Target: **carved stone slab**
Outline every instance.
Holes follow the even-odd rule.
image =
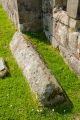
[[[63,102],[65,99],[62,88],[59,85],[57,81],[54,76],[54,75],[51,74],[49,70],[44,63],[37,52],[35,50],[31,44],[25,39],[21,33],[17,32],[14,35],[12,40],[10,44],[10,48],[19,66],[22,70],[24,75],[28,81],[30,85],[32,90],[37,93],[38,97],[39,95],[40,100],[43,104],[47,106],[51,106],[55,104]]]

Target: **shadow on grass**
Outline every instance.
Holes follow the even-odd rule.
[[[50,41],[48,40],[47,39],[44,33],[42,32],[27,32],[23,34],[30,36],[31,39],[33,39],[33,38],[37,40],[38,43],[39,41],[48,45],[50,45]]]
[[[54,89],[54,90],[51,95],[47,98],[46,99],[46,94],[48,93],[45,92],[44,97],[45,95],[46,100],[45,100],[41,103],[45,106],[43,107],[46,107],[52,111],[54,108],[54,111],[59,113],[60,114],[64,114],[71,113],[73,106],[74,108],[73,104],[66,93],[61,86],[62,90],[58,88],[56,89]],[[54,87],[52,88],[56,88],[55,87],[55,86],[51,84],[49,85]],[[46,91],[47,91],[47,86],[46,89],[45,91]]]
[[[65,98],[65,99],[62,104],[61,102],[57,104],[55,104],[54,106],[46,107],[51,110],[54,108],[54,111],[60,113],[60,114],[64,114],[71,113],[73,106],[73,104],[69,98],[64,90],[63,91],[63,95]],[[28,32],[24,34],[27,35],[29,37],[31,38],[29,39],[35,39],[36,43],[40,43],[38,42],[43,43],[47,45],[50,45],[50,43],[47,39],[44,33],[42,32],[32,33],[34,32],[30,33],[32,32]],[[59,85],[60,85],[60,84],[58,81]],[[34,45],[34,44],[33,43],[33,45]]]
[[[65,96],[65,101],[63,103],[59,104],[58,103],[55,107],[54,105],[54,111],[59,113],[62,114],[67,114],[72,112],[73,107],[74,107],[72,102],[69,98],[65,92],[66,91],[63,91]]]

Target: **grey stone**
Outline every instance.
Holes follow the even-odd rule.
[[[73,56],[71,56],[70,61],[70,65],[72,68],[72,70],[73,68],[75,72],[79,77],[80,75],[80,61]]]
[[[3,78],[7,73],[7,68],[3,59],[1,57],[0,60],[0,78]]]
[[[64,47],[60,45],[59,47],[60,53],[64,60],[66,64],[69,64],[70,56],[72,56],[72,53]]]
[[[51,36],[50,40],[51,38],[51,43],[54,48],[58,48],[59,47],[59,43],[58,42],[55,38],[56,37],[52,36]]]
[[[74,71],[78,76],[79,78],[80,76],[80,61],[69,51],[71,50],[68,50],[61,46],[59,46],[59,49],[62,56],[64,60],[69,66],[73,71],[74,69]]]
[[[19,21],[21,25],[22,23],[24,27],[24,31],[35,31],[42,30],[42,0],[17,0],[18,8],[18,12],[20,17]]]
[[[62,10],[60,13],[59,21],[65,25],[66,26],[67,25],[68,27],[69,23],[69,18],[66,12]]]
[[[80,20],[76,20],[72,18],[69,18],[69,27],[75,30],[76,32],[80,27]]]
[[[52,75],[38,54],[29,42],[29,41],[26,40],[21,33],[17,32],[16,32],[10,44],[10,48],[14,56],[15,57],[18,64],[22,70],[24,75],[28,81],[33,91],[37,93],[39,97],[41,102],[45,105],[50,106],[51,104],[51,106],[57,103],[62,102],[63,102],[65,98],[64,97],[63,91],[62,89],[55,78],[54,75]]]
[[[80,0],[68,0],[67,5],[67,11],[69,16],[75,19],[80,19],[80,14],[79,16],[80,10]]]
[[[61,45],[67,47],[67,39],[68,35],[67,37],[68,33],[68,28],[64,25],[59,22],[57,24],[55,34],[56,32],[55,37],[59,42]]]
[[[68,44],[70,49],[71,52],[72,50],[72,54],[73,53],[77,52],[78,43],[78,39],[79,33],[77,32],[73,32],[69,33],[69,39],[67,40],[69,40]]]
[[[78,45],[77,50],[78,58],[80,61],[80,35],[79,33],[78,40]]]

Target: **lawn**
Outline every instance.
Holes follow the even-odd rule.
[[[30,88],[27,81],[23,75],[21,70],[19,68],[9,49],[9,44],[12,38],[12,37],[16,30],[14,26],[10,20],[8,18],[1,6],[0,8],[0,57],[3,57],[5,60],[9,70],[9,74],[3,79],[0,79],[0,120],[74,120],[74,118],[79,118],[80,120],[80,81],[74,73],[75,72],[70,71],[69,67],[64,62],[62,58],[59,54],[58,50],[52,48],[52,46],[51,46],[42,32],[36,33],[25,33],[31,42],[44,60],[48,67],[55,76],[58,81],[61,85],[65,91],[73,106],[72,108],[65,106],[64,110],[63,108],[62,110],[60,105],[54,112],[54,109],[47,108],[43,107],[40,107],[34,95],[30,90]],[[65,113],[64,111],[65,108]]]

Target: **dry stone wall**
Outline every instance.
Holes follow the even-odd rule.
[[[80,41],[79,43],[80,39],[80,32],[79,34],[80,26],[80,20],[77,20],[77,18],[73,18],[68,15],[68,12],[63,10],[65,4],[58,3],[60,2],[58,1],[57,3],[57,0],[56,0],[55,5],[56,3],[55,8],[53,3],[52,5],[52,0],[49,0],[47,3],[47,0],[43,0],[43,21],[44,31],[47,37],[50,41],[52,45],[60,50],[60,52],[64,59],[78,75],[80,75]],[[75,16],[75,14],[72,14],[72,11],[71,14]],[[59,6],[58,8],[59,5],[60,4],[60,8]],[[66,7],[67,9],[69,8],[67,7]],[[61,7],[62,6],[63,4],[63,7]],[[70,11],[70,9],[68,10]],[[73,6],[74,8],[74,5]]]
[[[43,29],[47,37],[50,41],[53,46],[59,48],[61,54],[65,60],[74,70],[79,76],[80,74],[80,70],[79,66],[80,62],[80,0],[5,0],[1,0],[4,8],[7,12],[12,20],[20,31],[38,31]],[[72,60],[71,56],[74,57],[75,60]],[[77,61],[76,64],[76,68],[75,65],[75,61]],[[68,52],[68,56],[67,54]]]

